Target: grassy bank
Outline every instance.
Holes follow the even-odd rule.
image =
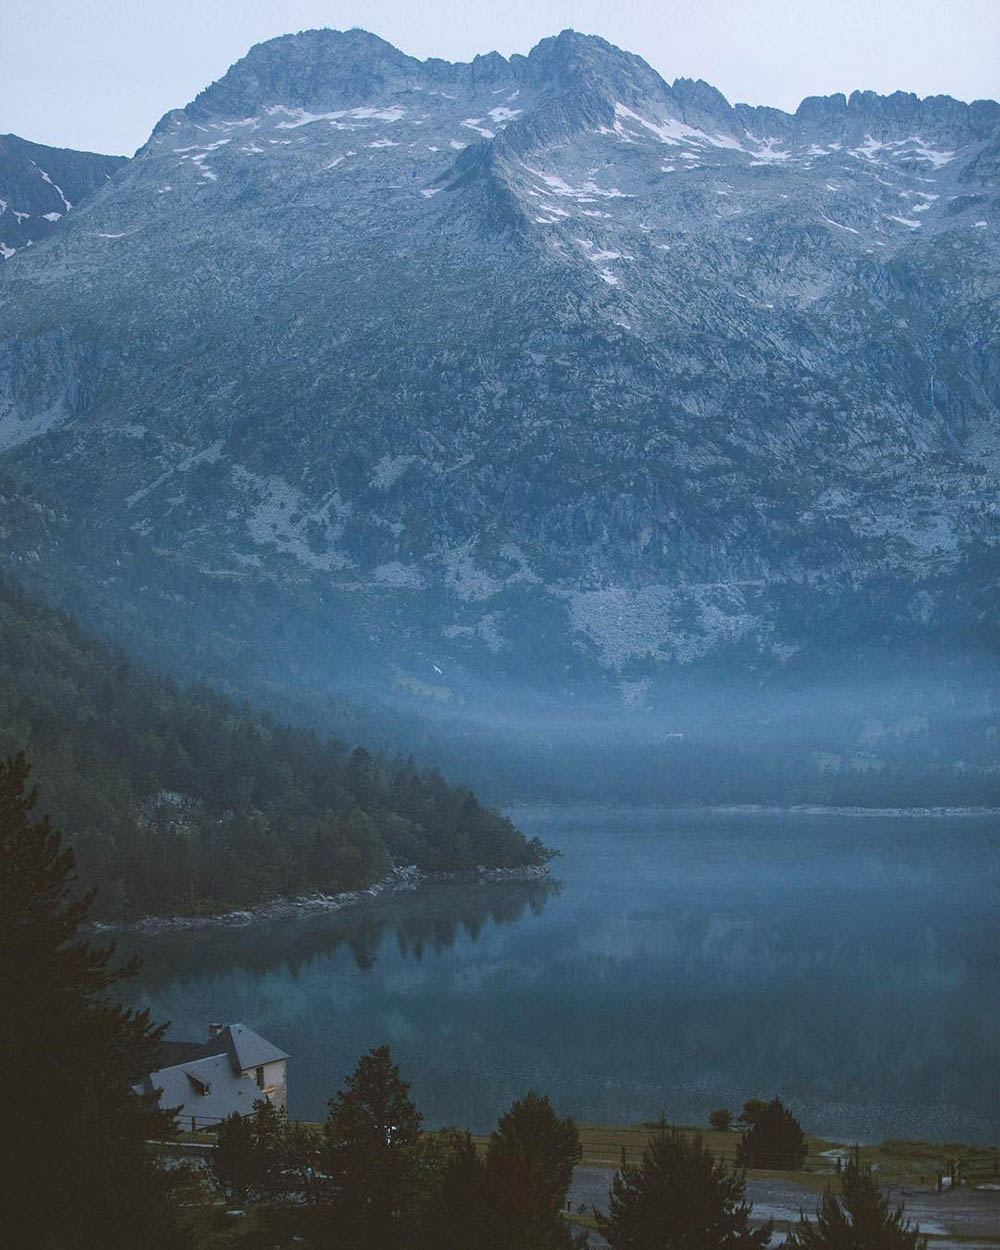
[[[960,1173],[971,1181],[991,1181],[1000,1167],[1000,1146],[982,1146],[959,1143],[933,1143],[892,1139],[878,1144],[858,1147],[861,1161],[872,1166],[885,1184],[933,1187],[941,1176],[951,1174],[953,1163],[958,1161]],[[628,1162],[638,1162],[654,1126],[649,1123],[630,1126],[578,1124],[583,1153],[582,1165],[615,1169],[619,1164],[624,1150]],[[747,1170],[750,1176],[786,1178],[821,1193],[838,1173],[836,1157],[825,1152],[852,1150],[855,1143],[834,1141],[807,1134],[808,1153],[805,1169],[797,1172],[757,1169]],[[736,1131],[724,1132],[683,1125],[690,1134],[699,1134],[714,1153],[734,1164],[739,1135]],[[480,1148],[485,1148],[487,1137],[475,1138]]]
[[[879,1144],[858,1146],[861,1163],[871,1165],[885,1184],[935,1188],[939,1177],[951,1175],[955,1164],[959,1175],[971,1183],[1000,1183],[1000,1146],[989,1146],[890,1139]],[[627,1126],[578,1124],[583,1153],[581,1166],[618,1168],[624,1150],[628,1162],[638,1162],[655,1126],[651,1123]],[[836,1191],[837,1159],[831,1152],[854,1150],[854,1143],[834,1141],[807,1134],[808,1154],[804,1170],[798,1172],[748,1168],[748,1176],[786,1178],[820,1194],[832,1181]],[[687,1133],[700,1134],[713,1153],[734,1164],[739,1135],[736,1131],[722,1132],[690,1126],[681,1126]],[[180,1143],[214,1144],[215,1134],[210,1130],[180,1133]],[[479,1151],[484,1153],[488,1135],[473,1137]],[[319,1133],[321,1124],[299,1121]]]

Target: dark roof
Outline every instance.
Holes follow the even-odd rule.
[[[202,1042],[163,1041],[153,1060],[153,1068],[157,1071],[178,1065],[190,1063],[200,1059],[222,1055],[227,1056],[235,1073],[244,1072],[254,1067],[288,1057],[287,1053],[281,1050],[240,1022],[223,1027],[217,1035]]]
[[[286,1053],[241,1023],[225,1026],[220,1037],[225,1037],[228,1051],[235,1067],[240,1071],[289,1057]]]
[[[264,1096],[252,1078],[234,1071],[226,1053],[216,1055],[154,1071],[133,1087],[136,1092],[149,1094],[160,1089],[159,1107],[175,1109],[181,1118],[191,1116],[211,1125],[217,1123],[233,1112],[246,1116]]]

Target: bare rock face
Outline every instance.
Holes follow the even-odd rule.
[[[816,666],[856,654],[890,659],[934,645],[989,649],[998,587],[1000,105],[866,93],[805,100],[795,114],[728,103],[711,85],[682,79],[669,86],[638,57],[569,30],[510,61],[492,53],[465,65],[416,61],[366,32],[318,31],[260,44],[186,108],[166,114],[138,155],[38,245],[9,259],[0,272],[0,469],[27,495],[94,536],[85,549],[25,522],[31,507],[6,514],[9,563],[91,617],[174,638],[197,619],[207,672],[246,648],[283,683],[398,675],[431,691],[464,679],[657,686],[680,668]]]
[[[107,181],[118,168],[126,162],[126,158],[54,148],[29,142],[14,135],[0,135],[0,259],[7,259],[21,248],[42,241],[54,233],[57,223]]]

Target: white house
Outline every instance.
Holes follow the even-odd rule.
[[[175,1110],[182,1128],[213,1127],[230,1114],[250,1115],[256,1102],[265,1099],[285,1111],[287,1099],[286,1068],[287,1054],[243,1024],[210,1024],[208,1041],[202,1042],[162,1042],[156,1070],[145,1075],[132,1087],[137,1093],[158,1094],[157,1101],[161,1108]]]

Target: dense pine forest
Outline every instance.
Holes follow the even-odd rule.
[[[154,677],[80,633],[69,619],[0,581],[0,757],[27,750],[44,808],[73,841],[83,882],[99,886],[95,915],[117,919],[170,910],[198,911],[250,904],[280,895],[356,888],[375,880],[395,864],[415,864],[431,871],[544,863],[547,853],[537,839],[528,842],[505,817],[483,807],[468,789],[447,784],[437,771],[418,771],[412,760],[390,759],[303,730],[287,728],[204,687],[184,688],[171,679]]]

